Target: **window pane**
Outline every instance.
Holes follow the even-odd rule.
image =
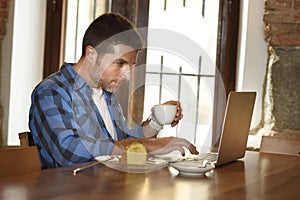
[[[150,1],[148,42],[146,76],[145,99],[145,110],[148,110],[155,104],[169,100],[180,100],[184,117],[176,128],[166,127],[159,133],[159,136],[177,136],[185,138],[199,146],[206,146],[210,147],[212,142],[212,136],[211,129],[213,114],[215,71],[215,61],[217,37],[218,9],[218,1],[206,1],[198,0],[182,1],[159,0],[155,1]],[[162,34],[156,34],[153,30],[159,30]],[[172,41],[167,44],[166,40]],[[164,30],[167,32],[165,36]]]

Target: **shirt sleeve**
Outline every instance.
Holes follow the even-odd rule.
[[[30,111],[30,120],[29,125],[35,142],[39,147],[42,165],[43,168],[72,165],[76,163],[84,162],[92,160],[95,157],[101,155],[107,155],[111,153],[113,146],[112,141],[108,139],[101,133],[101,129],[90,126],[89,118],[95,118],[82,110],[78,110],[84,112],[78,117],[74,111],[73,96],[66,93],[66,91],[59,87],[55,88],[51,87],[51,88],[42,87],[35,90],[32,95],[32,105]],[[80,127],[78,122],[84,121],[84,127]],[[85,127],[90,127],[85,132],[81,132]],[[92,119],[96,121],[98,119]]]
[[[114,117],[118,127],[125,133],[126,133],[128,138],[143,138],[144,136],[143,129],[141,124],[135,124],[133,128],[129,127],[127,119],[124,117],[123,110],[121,106],[118,102],[115,97],[112,100],[112,108]]]

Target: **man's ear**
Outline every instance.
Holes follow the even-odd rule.
[[[96,63],[97,57],[97,51],[91,46],[87,46],[86,49],[85,53],[85,57],[90,64],[94,65]]]

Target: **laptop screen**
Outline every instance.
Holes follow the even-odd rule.
[[[215,166],[219,166],[236,160],[240,158],[244,157],[247,145],[247,141],[253,112],[256,96],[256,92],[230,92],[228,98],[224,118],[220,143],[218,150],[218,158]]]

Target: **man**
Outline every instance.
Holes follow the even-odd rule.
[[[35,144],[38,146],[42,168],[50,168],[71,165],[77,163],[91,161],[95,157],[100,155],[121,154],[125,147],[134,141],[138,141],[144,144],[150,155],[168,153],[177,149],[184,155],[184,147],[189,149],[192,154],[198,154],[196,147],[184,139],[171,137],[155,138],[162,126],[156,122],[153,116],[134,129],[130,129],[113,92],[121,81],[127,77],[127,73],[135,66],[138,52],[143,46],[143,42],[133,25],[125,18],[116,14],[104,14],[93,21],[86,31],[83,39],[82,50],[82,55],[79,61],[75,64],[64,63],[60,70],[43,80],[35,89],[32,94],[32,104],[30,109],[29,122],[30,131],[32,132]],[[172,126],[177,125],[182,116],[182,111],[179,101],[169,101],[168,103],[176,104],[178,108]]]

